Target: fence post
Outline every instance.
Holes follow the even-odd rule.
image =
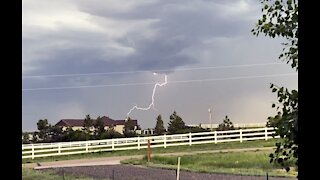
[[[34,144],[32,144],[32,159],[34,159]]]
[[[193,145],[192,144],[192,140],[191,135],[192,137],[191,132],[189,132],[189,146]]]
[[[58,147],[58,154],[61,154],[61,144],[59,142]]]
[[[180,158],[182,157],[178,157],[177,168],[176,176],[176,180],[177,180],[181,179],[179,178],[180,172]]]
[[[151,143],[149,138],[148,140],[148,162],[152,161],[151,160]]]
[[[112,139],[112,150],[114,150],[114,139]]]
[[[86,141],[86,152],[88,152],[88,141]]]
[[[240,129],[240,141],[242,144],[242,129]]]
[[[215,144],[217,144],[217,131],[214,132]]]
[[[138,144],[138,150],[140,150],[140,137],[138,135],[138,140],[137,138]]]
[[[166,148],[166,134],[164,134],[163,138],[164,136],[164,148]]]
[[[267,128],[266,126],[265,129],[265,140],[269,139],[268,138],[268,134],[266,133],[268,133]]]

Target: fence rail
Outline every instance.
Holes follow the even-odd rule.
[[[68,142],[49,143],[29,144],[22,144],[22,158],[24,159],[29,158],[33,159],[39,157],[44,157],[66,155],[87,153],[94,152],[113,151],[135,149],[139,150],[147,147],[148,141],[149,139],[151,143],[151,147],[161,147],[165,148],[169,146],[174,146],[199,144],[227,142],[237,141],[241,142],[245,141],[262,139],[267,140],[273,138],[274,133],[274,128],[270,127],[263,128],[249,129],[244,129],[225,131],[202,132],[198,133],[189,133],[183,134],[165,135],[144,137],[122,138],[99,140],[80,141]],[[279,136],[274,137],[279,139]]]

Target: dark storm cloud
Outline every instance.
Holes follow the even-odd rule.
[[[39,35],[36,40],[30,41],[23,39],[23,45],[28,47],[33,48],[34,44],[52,44],[52,46],[45,49],[40,47],[34,54],[46,53],[51,55],[33,63],[39,70],[32,72],[35,74],[58,74],[84,72],[99,72],[137,70],[164,69],[173,69],[177,67],[200,62],[199,60],[181,53],[187,49],[192,49],[202,45],[203,41],[209,38],[216,37],[227,37],[238,36],[249,30],[246,26],[248,19],[237,16],[228,17],[224,17],[218,14],[222,11],[220,8],[227,5],[218,2],[218,5],[213,2],[209,6],[204,2],[185,1],[181,2],[161,1],[144,5],[138,5],[131,9],[124,11],[104,9],[109,4],[101,2],[97,4],[91,2],[88,4],[83,2],[76,2],[78,9],[95,17],[113,19],[126,22],[132,19],[148,20],[149,19],[156,19],[157,21],[147,27],[156,34],[150,38],[144,36],[145,29],[142,28],[134,31],[129,31],[120,37],[105,37],[105,34],[78,29],[70,27],[64,27],[63,24],[56,23],[58,27],[56,31],[48,33],[44,35]],[[114,49],[104,45],[109,43],[134,49],[134,53],[126,56],[122,56],[120,51],[113,55]],[[101,27],[107,29],[110,28],[105,25]],[[31,57],[25,57],[27,62]],[[127,42],[128,38],[131,42],[131,44]],[[94,17],[92,23],[96,22]]]

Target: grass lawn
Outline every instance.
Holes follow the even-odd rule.
[[[181,162],[180,160],[181,170],[201,172],[227,173],[247,175],[266,175],[266,172],[268,172],[269,176],[276,176],[297,177],[297,172],[293,167],[288,173],[277,165],[269,163],[269,159],[268,155],[273,151],[255,151],[253,152],[239,152],[217,153],[198,154],[181,156]],[[135,159],[125,160],[121,163],[127,164],[142,165],[152,167],[175,169],[177,168],[177,156],[154,156],[149,164],[146,157],[142,159]]]
[[[36,170],[29,168],[22,168],[22,179],[25,180],[63,180],[61,179],[68,180],[94,180],[93,178],[82,176],[75,176],[66,174],[63,176],[64,175],[60,175],[51,170],[42,171]]]
[[[152,151],[153,154],[180,152],[204,151],[209,150],[222,150],[226,149],[245,148],[273,147],[277,141],[281,139],[271,139],[266,141],[265,140],[245,141],[241,142],[243,143],[237,142],[228,142],[213,144],[215,143],[192,145],[193,146],[185,145],[172,147],[162,148],[164,147],[153,148]],[[117,156],[143,155],[147,155],[147,149],[142,149],[140,150],[126,150],[110,152],[105,152],[91,153],[72,155],[68,155],[48,157],[42,157],[33,159],[22,159],[22,163],[45,162],[64,160],[78,159],[91,158],[108,157]]]

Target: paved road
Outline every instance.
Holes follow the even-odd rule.
[[[130,165],[103,165],[101,166],[90,166],[74,167],[56,168],[55,170],[60,174],[66,173],[70,174],[79,175],[84,175],[89,176],[95,179],[123,180],[176,180],[176,171],[174,170],[163,169],[142,167]],[[248,176],[236,175],[224,174],[202,173],[190,172],[184,171],[180,171],[180,180],[266,180],[266,176]],[[296,178],[269,177],[268,180],[296,180]]]

